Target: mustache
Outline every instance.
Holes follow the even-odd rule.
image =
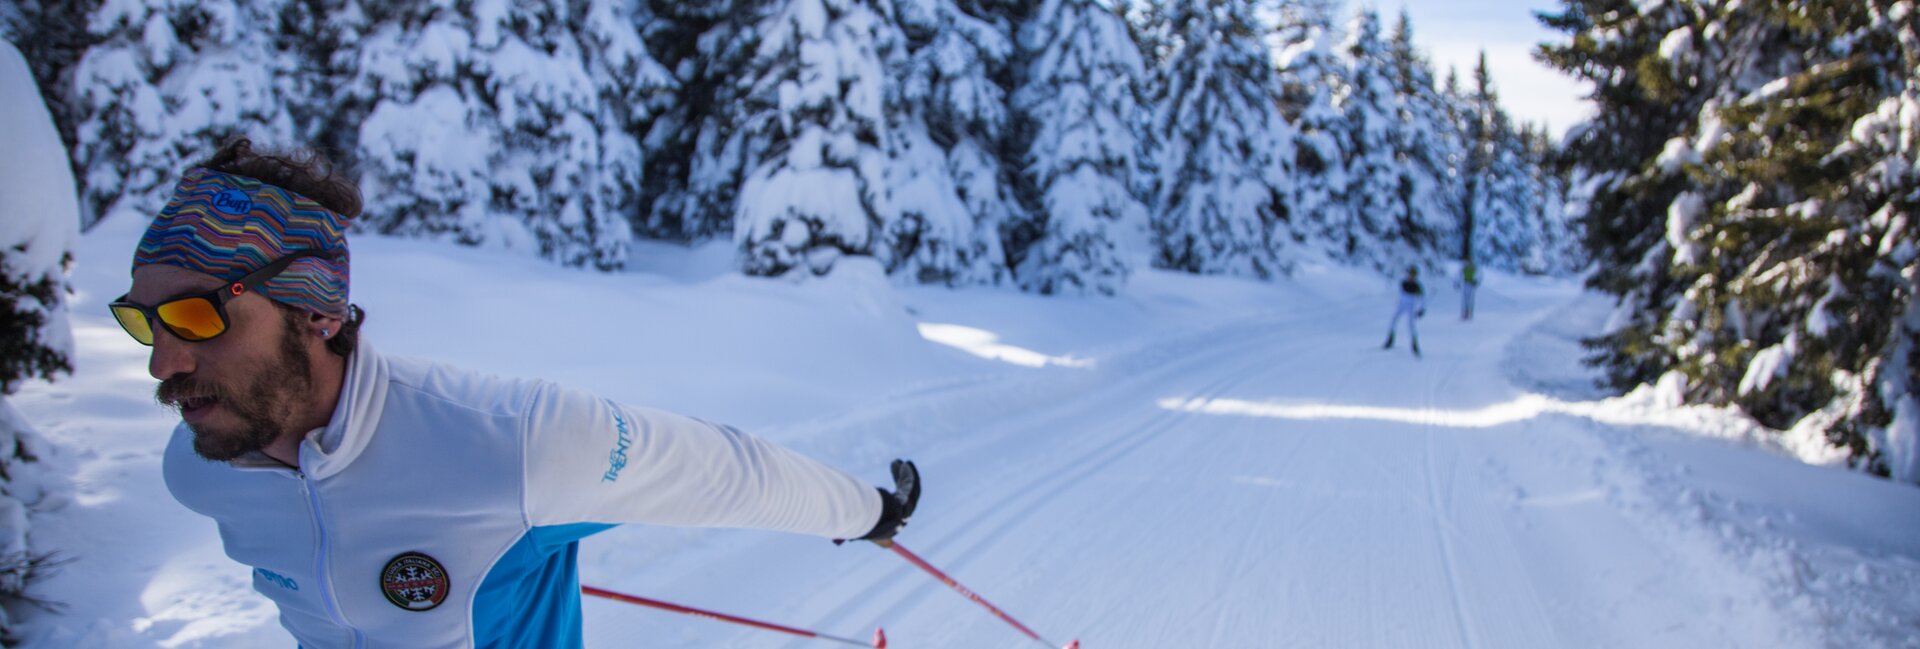
[[[177,411],[181,409],[181,404],[190,400],[204,398],[212,398],[222,401],[227,401],[228,390],[219,384],[189,376],[176,376],[161,381],[155,392],[155,398],[161,405]]]

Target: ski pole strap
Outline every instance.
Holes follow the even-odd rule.
[[[961,584],[954,579],[925,561],[896,542],[888,541],[875,541],[897,554],[909,562],[927,572],[946,585],[989,611],[1030,638],[1052,649],[1060,646],[1045,639]],[[1076,639],[1066,647],[1077,649],[1079,644]]]
[[[874,639],[871,643],[844,638],[808,630],[755,620],[607,590],[590,586],[582,586],[581,592],[585,595],[727,622],[765,630],[859,646],[885,649],[887,644],[883,629],[876,629]]]

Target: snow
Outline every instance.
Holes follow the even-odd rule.
[[[30,351],[41,347],[71,360],[76,350],[69,333],[64,261],[78,240],[79,210],[72,176],[61,141],[25,59],[11,43],[0,41],[0,124],[9,125],[9,144],[0,158],[0,279],[13,288],[4,297],[10,348]],[[64,477],[68,468],[52,455],[34,425],[19,413],[8,397],[18,377],[8,375],[0,392],[0,591],[10,595],[26,592],[28,574],[21,564],[26,558],[49,553],[49,545],[32,532],[32,515],[56,510],[68,503],[70,490]],[[54,294],[46,303],[19,290],[51,281]],[[12,632],[17,612],[0,609],[0,632]],[[40,326],[17,331],[16,316],[39,319]],[[10,371],[34,371],[33,366],[8,363]]]
[[[1435,317],[1422,324],[1424,359],[1378,348],[1395,290],[1373,274],[1309,264],[1275,283],[1142,270],[1116,297],[1041,297],[1005,289],[902,287],[865,259],[809,281],[745,277],[732,270],[727,242],[690,249],[641,243],[625,273],[575,271],[511,252],[365,235],[355,239],[355,300],[370,312],[366,335],[386,353],[425,357],[502,374],[553,379],[619,400],[731,423],[884,484],[888,459],[915,458],[928,488],[901,542],[1043,635],[1097,649],[1180,647],[1912,647],[1920,618],[1920,519],[1920,489],[1798,459],[1782,441],[1728,410],[1678,406],[1654,388],[1610,399],[1596,394],[1577,340],[1596,332],[1612,304],[1565,281],[1489,272],[1474,322]],[[145,351],[117,328],[102,305],[127,287],[126,261],[144,223],[112,218],[79,239],[73,276],[77,373],[68,380],[28,383],[13,402],[73,463],[77,492],[67,508],[35,519],[35,540],[75,558],[42,592],[68,609],[30,618],[29,646],[44,649],[244,648],[292,645],[243,568],[222,557],[214,525],[174,504],[159,481],[158,459],[173,418],[151,401]],[[883,625],[898,647],[1016,647],[1027,639],[927,576],[875,548],[763,532],[624,527],[590,538],[581,549],[583,580],[596,586],[858,638]],[[588,647],[812,647],[815,643],[718,622],[596,600],[585,603]],[[1452,289],[1433,286],[1434,314],[1451,313]]]
[[[1897,402],[1894,419],[1887,429],[1887,439],[1884,446],[1893,479],[1906,483],[1920,482],[1920,401],[1909,395]]]
[[[1765,390],[1773,380],[1786,374],[1788,367],[1798,350],[1798,338],[1790,334],[1787,340],[1758,351],[1748,365],[1747,370],[1739,384],[1738,393],[1744,395],[1756,390]]]
[[[1703,159],[1701,155],[1693,146],[1693,142],[1684,137],[1676,137],[1669,140],[1655,161],[1663,173],[1670,174],[1676,173],[1684,165],[1698,165],[1702,163]]]
[[[1686,63],[1683,59],[1693,54],[1694,40],[1692,28],[1684,27],[1670,31],[1663,39],[1659,47],[1659,56],[1675,64]]]
[[[1673,263],[1677,266],[1686,266],[1700,263],[1702,253],[1700,246],[1691,240],[1693,229],[1701,220],[1707,208],[1704,199],[1694,192],[1683,192],[1670,204],[1666,221],[1666,232],[1665,241],[1673,251]]]
[[[33,280],[60,272],[62,258],[78,238],[78,206],[71,169],[65,164],[65,150],[25,60],[9,42],[0,49],[0,96],[8,99],[0,104],[0,124],[8,124],[9,140],[5,155],[0,155],[0,220],[9,225],[0,229],[0,248],[6,249],[4,271],[19,278]]]

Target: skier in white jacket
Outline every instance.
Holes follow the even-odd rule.
[[[1390,323],[1389,332],[1382,349],[1391,349],[1394,343],[1399,321],[1404,316],[1407,322],[1412,353],[1417,357],[1421,356],[1417,333],[1416,320],[1424,315],[1424,290],[1418,280],[1418,267],[1409,265],[1406,276],[1401,282],[1398,306]]]
[[[129,334],[149,346],[157,399],[182,413],[164,458],[165,483],[179,502],[217,522],[226,554],[253,569],[254,587],[278,605],[281,623],[304,648],[561,648],[582,646],[576,552],[578,539],[621,523],[764,528],[833,538],[886,541],[904,526],[918,499],[918,473],[910,462],[894,462],[895,490],[876,488],[832,468],[731,428],[661,411],[623,405],[550,383],[497,378],[429,362],[381,356],[359,333],[366,314],[348,302],[346,221],[360,212],[359,190],[315,157],[260,154],[241,138],[186,174],[135,250],[131,290],[109,307]]]

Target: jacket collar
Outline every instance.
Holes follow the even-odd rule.
[[[365,335],[361,335],[348,365],[348,369],[335,410],[327,426],[310,432],[302,442],[299,458],[302,472],[312,479],[324,479],[342,471],[365,449],[373,434],[383,411],[389,381],[388,362],[373,350]]]

